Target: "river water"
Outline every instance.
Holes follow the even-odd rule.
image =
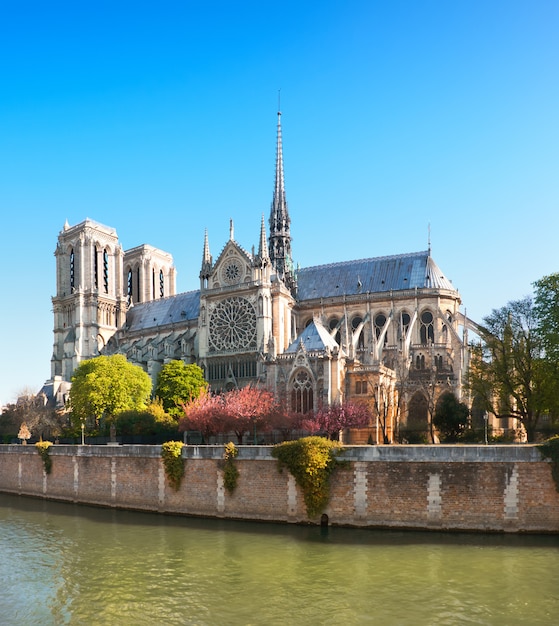
[[[464,624],[487,625],[550,625],[559,623],[559,537],[446,534],[306,527],[184,518],[89,507],[0,494],[0,622],[3,626],[54,625],[276,625],[343,625],[363,624],[423,626]]]

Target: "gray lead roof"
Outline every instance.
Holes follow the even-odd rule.
[[[302,301],[312,299],[364,293],[374,293],[429,288],[456,291],[453,285],[443,274],[431,257],[428,251],[421,252],[357,260],[299,269],[297,273],[297,300]]]
[[[199,315],[200,301],[200,291],[191,291],[160,299],[138,304],[134,306],[128,311],[126,319],[126,328],[130,331],[136,331],[144,329],[168,324],[183,323],[188,320],[196,319]]]
[[[313,320],[300,334],[294,342],[290,345],[286,351],[287,354],[296,353],[301,343],[307,352],[322,351],[326,348],[333,350],[337,349],[338,345],[334,339],[330,335],[326,328],[317,320]]]
[[[297,273],[297,301],[365,293],[375,293],[416,289],[441,289],[456,292],[455,288],[432,259],[428,251],[423,252],[372,258],[336,263],[299,269]],[[174,324],[196,319],[199,315],[200,303],[200,291],[192,291],[144,303],[137,304],[128,311],[126,325],[127,329],[132,332],[169,324]]]

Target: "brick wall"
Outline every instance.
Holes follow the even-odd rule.
[[[332,476],[330,502],[325,512],[330,523],[347,526],[509,532],[559,532],[559,494],[552,479],[549,462],[543,461],[535,445],[510,446],[349,446],[343,452],[349,463]],[[219,462],[223,453],[223,446],[189,446],[184,449],[185,474],[179,491],[172,490],[166,479],[158,446],[51,446],[50,453],[53,461],[51,475],[44,474],[42,462],[34,446],[0,445],[0,491],[75,502],[176,514],[299,523],[318,523],[320,518],[308,520],[301,491],[287,470],[280,472],[268,446],[240,446],[236,463],[239,470],[238,486],[232,495],[225,490]]]

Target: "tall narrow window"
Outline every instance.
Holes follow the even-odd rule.
[[[357,345],[357,349],[362,350],[365,348],[364,339],[364,328],[361,328],[358,339]],[[362,319],[360,316],[355,316],[351,322],[351,326],[354,334],[356,330],[362,323]]]
[[[403,340],[407,336],[411,320],[410,315],[406,312],[402,312],[400,316],[399,333],[399,338]]]
[[[152,268],[152,299],[154,300],[156,296],[156,283],[155,270],[156,269]]]
[[[335,334],[334,338],[336,342],[340,345],[341,343],[341,334],[339,329],[339,325],[340,323],[339,319],[334,317],[329,322],[329,327],[330,331],[334,331],[337,327],[338,328],[337,332]]]
[[[160,270],[159,275],[159,281],[160,293],[160,297],[163,298],[165,294],[164,291],[164,277],[163,272],[164,271]]]
[[[99,269],[98,256],[99,254],[97,248],[94,248],[94,285],[96,290],[98,290],[99,286]]]
[[[424,311],[421,315],[420,339],[422,344],[426,346],[429,342],[434,343],[434,333],[433,314],[429,311]]]
[[[368,390],[368,385],[367,380],[356,380],[355,389],[356,394],[367,394]]]
[[[140,268],[137,268],[136,273],[136,286],[137,298],[137,302],[141,302],[142,301],[140,279]]]
[[[379,339],[386,323],[387,319],[384,314],[379,314],[374,318],[375,334],[377,340]],[[384,342],[386,345],[388,338],[387,332],[384,336]]]
[[[104,289],[105,293],[108,293],[109,287],[109,259],[107,250],[104,250],[103,255],[103,269]]]
[[[73,291],[75,287],[75,257],[73,248],[70,252],[70,287],[71,291]]]
[[[293,382],[291,397],[291,407],[294,412],[304,414],[313,410],[313,392],[311,379],[308,373],[304,370],[299,370],[297,373]]]
[[[133,270],[129,269],[127,279],[127,293],[128,299],[130,304],[131,303],[133,302],[133,281],[132,277],[133,277],[132,271]]]

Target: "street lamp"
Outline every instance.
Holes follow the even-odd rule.
[[[81,424],[81,444],[82,446],[85,445],[84,435],[84,431],[85,427],[84,421],[82,421]]]
[[[484,412],[484,417],[483,415],[484,421],[484,439],[486,446],[488,443],[488,413],[486,412]]]

